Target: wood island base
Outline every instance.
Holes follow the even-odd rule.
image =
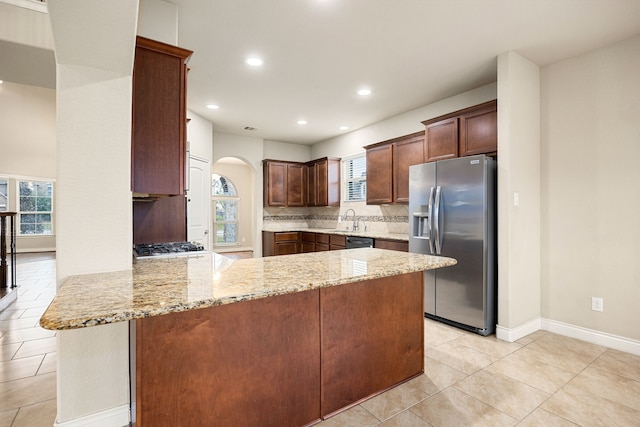
[[[409,273],[201,309],[135,320],[132,324],[132,354],[135,358],[135,383],[131,386],[135,396],[135,421],[137,427],[158,426],[301,426],[312,425],[349,407],[422,373],[424,368],[423,272]]]

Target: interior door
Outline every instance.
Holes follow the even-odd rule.
[[[189,165],[189,188],[187,192],[187,240],[202,244],[207,251],[210,247],[208,223],[209,225],[211,190],[211,170],[209,161],[191,155]]]

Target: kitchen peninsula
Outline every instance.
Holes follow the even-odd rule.
[[[216,254],[137,260],[130,271],[74,276],[68,278],[39,322],[44,328],[58,330],[82,328],[117,322],[131,321],[132,387],[136,411],[134,420],[137,426],[192,425],[250,425],[297,426],[310,425],[423,372],[423,294],[422,271],[454,265],[454,259],[367,248],[231,261]]]

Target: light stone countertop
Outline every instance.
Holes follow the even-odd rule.
[[[164,258],[147,258],[134,261],[133,270],[72,276],[66,279],[54,300],[40,319],[40,325],[46,329],[56,330],[75,329],[232,303],[326,287],[454,265],[455,259],[379,249],[364,248],[236,260],[212,253]]]
[[[285,229],[278,229],[267,227],[263,227],[263,231],[274,232],[298,232],[296,231],[330,234],[338,234],[348,236],[368,237],[376,239],[386,239],[403,241],[408,242],[408,233],[394,233],[374,231],[351,231],[344,229],[309,228],[303,227],[288,227]]]

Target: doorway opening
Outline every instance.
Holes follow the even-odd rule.
[[[212,247],[214,252],[224,253],[254,250],[254,241],[255,216],[254,189],[255,172],[252,167],[243,160],[235,157],[226,157],[218,160],[213,165],[211,175],[211,208],[213,213],[212,218]]]

